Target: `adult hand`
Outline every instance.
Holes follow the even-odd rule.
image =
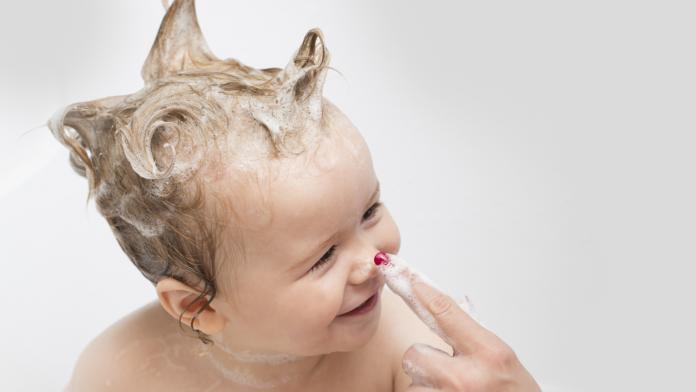
[[[490,331],[479,324],[450,297],[438,289],[394,255],[389,254],[390,261],[379,266],[390,288],[403,299],[416,314],[454,350],[452,355],[426,344],[414,344],[405,352],[402,363],[405,372],[412,379],[412,383],[406,391],[411,392],[432,391],[503,392],[541,392],[540,387],[520,362],[512,348]]]

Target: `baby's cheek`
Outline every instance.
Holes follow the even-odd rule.
[[[313,287],[309,286],[296,295],[288,306],[291,310],[287,313],[290,318],[308,327],[326,325],[336,316],[341,305],[341,296],[342,290],[328,284],[320,284]]]

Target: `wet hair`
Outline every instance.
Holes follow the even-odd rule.
[[[202,292],[186,309],[208,296],[191,321],[190,326],[205,344],[213,342],[207,335],[194,327],[195,319],[217,294],[216,263],[219,256],[220,234],[225,227],[216,211],[208,184],[221,174],[221,166],[236,165],[240,171],[254,171],[254,166],[248,164],[251,156],[274,159],[301,154],[321,131],[325,120],[322,112],[332,105],[321,96],[330,57],[321,31],[310,29],[285,68],[254,69],[232,58],[221,60],[210,53],[197,21],[194,0],[177,0],[168,8],[142,70],[144,88],[132,94],[76,103],[61,109],[49,120],[48,126],[52,133],[69,151],[69,161],[73,169],[88,181],[87,203],[93,198],[99,212],[106,219],[120,246],[138,270],[154,285],[164,277],[172,277],[193,287],[203,282]]]

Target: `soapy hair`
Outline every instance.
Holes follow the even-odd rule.
[[[48,126],[52,133],[69,151],[69,161],[73,169],[88,181],[87,203],[93,198],[99,212],[106,219],[120,246],[137,269],[154,285],[163,277],[172,277],[193,287],[203,283],[202,292],[179,317],[179,326],[185,312],[202,298],[204,303],[192,318],[190,326],[204,343],[213,343],[207,335],[194,327],[195,319],[217,294],[216,265],[221,233],[225,226],[214,212],[214,199],[207,184],[221,172],[221,166],[238,164],[238,170],[255,170],[246,163],[251,155],[274,159],[302,153],[324,125],[322,88],[330,59],[321,30],[315,28],[309,31],[285,68],[254,69],[233,59],[220,60],[211,53],[201,33],[196,17],[194,0],[176,0],[167,10],[151,50],[142,69],[145,86],[134,94],[72,104],[58,111],[49,121]]]

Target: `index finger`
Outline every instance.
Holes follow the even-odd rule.
[[[435,287],[431,281],[407,265],[405,261],[396,255],[384,253],[389,261],[378,264],[378,268],[385,278],[387,286],[403,299],[406,303],[431,330],[437,334],[446,342],[451,345],[456,353],[472,353],[487,343],[490,333],[480,325],[468,314],[448,295]]]

